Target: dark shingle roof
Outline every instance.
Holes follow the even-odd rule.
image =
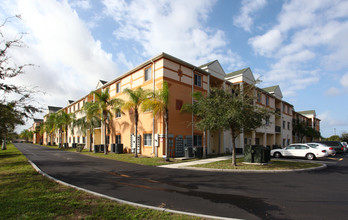
[[[62,109],[62,107],[48,106],[48,110],[51,111],[57,111],[61,109]]]
[[[208,66],[217,61],[218,60],[214,60],[214,61],[209,62],[198,67],[201,68],[205,66]]]
[[[280,87],[277,85],[273,86],[267,87],[265,88],[263,88],[261,89],[267,92],[270,93],[274,92],[277,87]]]
[[[103,80],[99,80],[103,85],[107,83],[107,81]]]
[[[71,104],[75,101],[73,100],[68,100],[68,103]]]
[[[234,72],[232,72],[228,74],[227,74],[225,78],[226,78],[238,75],[243,73],[248,69],[250,68],[248,67]]]

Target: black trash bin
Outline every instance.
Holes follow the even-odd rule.
[[[99,145],[100,151],[100,152],[104,152],[104,145]]]
[[[116,144],[116,152],[114,153],[121,154],[123,153],[123,144]]]
[[[95,145],[93,146],[94,150],[93,148],[94,153],[98,153],[99,151],[99,145]]]
[[[111,144],[111,152],[116,153],[116,144]]]
[[[202,158],[203,156],[203,148],[201,147],[194,147],[193,149],[194,157],[197,158]]]

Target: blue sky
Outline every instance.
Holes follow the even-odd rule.
[[[292,103],[297,111],[314,109],[321,120],[322,135],[326,137],[348,131],[347,99],[348,95],[348,1],[325,0],[297,1],[263,0],[221,1],[205,0],[156,0],[128,1],[106,0],[99,1],[85,0],[2,0],[0,7],[0,20],[15,14],[22,14],[23,21],[12,20],[6,24],[5,35],[11,37],[20,32],[27,32],[23,39],[27,47],[11,50],[14,62],[37,64],[32,68],[28,68],[26,74],[16,78],[14,82],[27,86],[36,86],[47,94],[36,94],[37,103],[44,107],[48,105],[65,106],[68,99],[77,99],[94,89],[98,79],[111,80],[161,52],[165,52],[198,66],[217,58],[227,73],[247,67],[251,68],[255,76],[262,80],[260,87],[280,85],[285,101]]]

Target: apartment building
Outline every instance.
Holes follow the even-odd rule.
[[[241,70],[226,74],[218,60],[213,61],[198,67],[168,54],[163,53],[143,63],[113,80],[108,82],[101,80],[97,83],[95,90],[104,90],[108,88],[111,98],[129,99],[123,91],[126,87],[133,90],[139,87],[153,91],[162,88],[163,82],[167,82],[169,89],[169,131],[168,135],[169,145],[169,155],[177,157],[183,156],[185,147],[202,147],[205,142],[207,149],[207,153],[216,153],[231,152],[232,142],[229,131],[213,132],[208,131],[204,138],[202,131],[196,129],[194,125],[194,116],[190,114],[185,114],[180,111],[183,104],[193,102],[192,93],[197,91],[207,94],[213,86],[227,89],[234,93],[238,93],[247,85],[255,85],[256,81],[250,68],[246,68]],[[293,142],[292,126],[294,106],[284,100],[279,85],[266,88],[255,88],[254,94],[256,98],[255,104],[278,112],[270,117],[264,126],[252,132],[243,132],[236,140],[237,151],[241,152],[245,144],[259,144],[272,147],[276,145],[285,146]],[[92,132],[92,145],[100,145],[105,143],[111,144],[122,143],[125,151],[130,153],[135,151],[135,131],[134,114],[131,110],[120,114],[115,114],[105,141],[104,137],[104,129],[102,124],[92,131],[82,132],[79,128],[68,129],[68,139],[63,135],[63,142],[68,142],[70,147],[74,143],[83,143],[89,149],[90,132]],[[143,112],[139,115],[137,152],[146,156],[156,156],[161,157],[166,155],[164,136],[165,130],[163,114],[153,116],[151,112]],[[57,110],[69,113],[76,113],[76,118],[80,118],[84,115],[79,111],[86,102],[94,101],[93,95],[87,95],[75,101],[69,100],[66,107]],[[48,142],[49,136],[44,133],[44,144]],[[55,133],[55,141],[58,142],[58,135]],[[314,115],[313,121],[319,126]]]
[[[47,132],[44,132],[42,136],[43,142],[44,145],[48,145],[50,144],[52,145],[58,143],[58,137],[57,132],[54,132],[51,134]],[[50,106],[48,106],[47,112],[43,119],[43,123],[45,123],[46,122],[48,117],[49,117],[49,114],[54,113],[62,109],[62,107]]]

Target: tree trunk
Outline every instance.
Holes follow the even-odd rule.
[[[92,142],[93,144],[92,139],[93,138],[92,131],[93,129],[91,125],[90,130],[90,138],[89,143],[90,141],[89,150],[91,153],[92,151]]]
[[[206,152],[206,130],[204,130],[203,133],[203,158],[206,158],[207,157]]]
[[[236,157],[235,142],[235,138],[236,138],[234,133],[233,130],[234,129],[231,129],[232,143],[232,166],[237,166],[236,161]]]
[[[106,120],[104,120],[104,154],[106,155],[108,151],[107,143],[106,136],[107,138],[106,131]]]
[[[165,139],[166,139],[165,143],[166,147],[165,145],[166,151],[166,161],[169,161],[169,156],[168,141],[168,110],[166,110],[165,113],[165,128],[166,126],[165,131]]]
[[[136,159],[138,157],[137,150],[138,140],[137,138],[138,134],[137,135],[138,128],[137,130],[138,126],[138,111],[136,108],[134,112],[135,116],[135,155]]]
[[[7,150],[6,143],[6,136],[5,134],[2,145],[2,150]]]
[[[218,133],[219,137],[218,138],[218,154],[220,154],[220,149],[221,145],[220,147],[221,143],[221,132],[220,134],[221,130],[219,128]]]
[[[67,143],[67,147],[69,147],[68,144],[68,126],[66,126],[66,137],[65,142]]]

